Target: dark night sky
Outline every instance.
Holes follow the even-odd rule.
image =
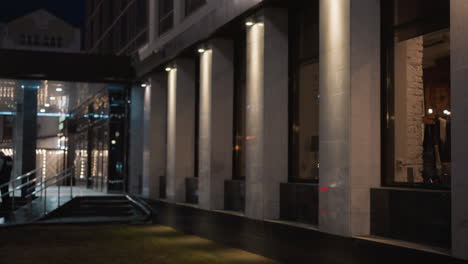
[[[0,0],[0,21],[6,21],[28,13],[35,10],[42,8],[46,9],[55,15],[76,26],[82,27],[84,23],[84,14],[85,0]]]

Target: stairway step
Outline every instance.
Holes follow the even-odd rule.
[[[95,212],[83,211],[77,211],[68,214],[64,214],[64,216],[70,216],[79,217],[77,216],[83,217],[102,216],[120,216],[125,217],[132,216],[136,215],[132,212],[99,212],[93,211]]]
[[[104,197],[83,197],[77,198],[48,216],[46,220],[56,219],[73,218],[77,221],[82,218],[84,222],[88,221],[86,219],[99,217],[104,218],[108,217],[110,219],[127,219],[130,221],[133,219],[143,219],[145,214],[128,199],[124,196],[106,196]]]
[[[123,206],[130,205],[130,203],[128,202],[81,202],[80,201],[79,206]]]

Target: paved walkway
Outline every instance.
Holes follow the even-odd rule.
[[[67,226],[42,226],[0,229],[0,238],[8,238],[0,244],[0,260],[4,263],[27,264],[33,263],[60,264],[127,264],[209,264],[213,263],[240,264],[273,264],[278,262],[241,250],[227,247],[208,240],[178,232],[171,228],[163,226],[102,225],[98,226]]]

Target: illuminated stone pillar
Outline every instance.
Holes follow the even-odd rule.
[[[166,191],[168,200],[174,202],[185,202],[185,179],[194,176],[194,168],[195,106],[195,63],[191,60],[177,59],[174,66],[168,73],[168,89],[167,132],[167,180]]]
[[[467,137],[468,131],[468,89],[465,87],[468,82],[468,29],[466,26],[468,22],[468,2],[464,0],[451,0],[451,86],[452,122],[452,224],[452,252],[455,257],[468,260],[468,208],[466,204],[468,200],[468,179],[467,175],[468,167],[468,141]]]
[[[379,0],[320,0],[320,147],[320,173],[319,216],[319,229],[325,232],[341,235],[368,235],[370,231],[370,188],[380,186],[380,35],[380,11]]]
[[[14,174],[17,176],[27,173],[37,168],[36,167],[37,125],[37,93],[42,83],[38,81],[20,81],[17,90],[16,100],[17,104],[14,137],[14,146],[15,150],[14,157]],[[24,197],[27,193],[26,188],[23,188],[21,194]],[[37,175],[32,175],[31,179]],[[23,184],[26,180],[24,178]]]
[[[143,106],[144,104],[143,113],[143,174],[142,183],[143,195],[155,199],[159,199],[159,178],[166,175],[166,143],[167,121],[167,75],[164,73],[158,73],[151,76],[148,84],[145,88]]]
[[[218,40],[210,40],[209,49],[202,53],[200,59],[200,109],[199,142],[199,204],[201,208],[215,210],[220,210],[224,208],[224,181],[232,179],[232,161],[233,115],[233,91],[234,87],[233,48],[232,41],[216,39]]]
[[[254,24],[247,28],[247,81],[246,150],[246,216],[257,219],[279,219],[280,191],[280,183],[287,182],[288,176],[288,34],[288,18],[287,11],[282,9],[264,9],[254,20]]]

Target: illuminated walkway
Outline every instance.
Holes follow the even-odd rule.
[[[208,264],[212,263],[245,264],[272,264],[276,262],[257,255],[240,250],[226,247],[205,239],[180,233],[171,228],[162,226],[131,226],[127,225],[99,226],[68,226],[39,226],[23,228],[0,229],[0,237],[5,238],[0,247],[0,257],[3,263],[28,264],[32,263],[65,264],[85,263],[90,264],[120,263],[118,264],[132,263],[184,264],[199,263]],[[27,254],[24,253],[27,247]]]

